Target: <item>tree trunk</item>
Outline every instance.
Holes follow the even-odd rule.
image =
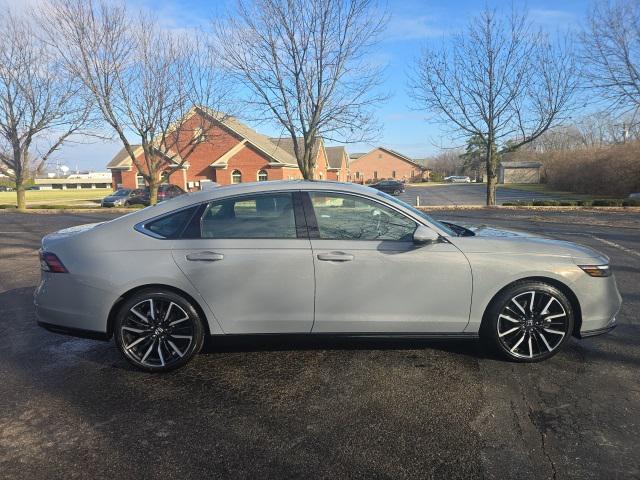
[[[19,211],[26,211],[26,200],[25,189],[24,185],[16,183],[17,205],[18,212]]]
[[[487,206],[495,206],[496,204],[497,169],[497,164],[498,156],[494,145],[492,141],[489,141],[487,148],[487,158],[486,162],[487,178],[487,187],[486,202]]]
[[[149,182],[149,197],[150,205],[154,205],[157,204],[158,200],[158,193],[159,181],[152,177]]]

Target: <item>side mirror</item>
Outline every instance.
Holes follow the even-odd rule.
[[[423,245],[437,243],[440,237],[438,233],[431,229],[423,225],[419,225],[415,231],[413,236],[413,240],[415,244]]]

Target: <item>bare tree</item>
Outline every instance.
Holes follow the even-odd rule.
[[[238,0],[236,10],[225,20],[215,25],[221,53],[226,65],[233,74],[247,89],[246,105],[261,118],[275,121],[291,136],[298,165],[305,179],[313,178],[315,159],[312,155],[315,142],[320,136],[330,140],[353,141],[369,140],[376,130],[371,111],[386,97],[375,93],[381,78],[381,69],[367,62],[367,55],[386,23],[387,17],[378,9],[374,0]]]
[[[499,16],[496,11],[487,9],[471,21],[465,31],[452,37],[450,43],[438,49],[426,49],[418,61],[411,83],[411,93],[419,108],[430,110],[467,138],[477,136],[486,146],[487,193],[486,200],[488,205],[495,205],[498,160],[500,151],[512,151],[534,140],[557,122],[569,103],[577,84],[574,59],[560,42],[551,43],[542,33],[534,31],[526,15],[512,11],[510,15]]]
[[[585,63],[585,75],[590,83],[609,104],[613,110],[637,110],[640,106],[640,3],[636,0],[617,0],[613,2],[603,1],[595,2],[588,15],[586,27],[581,36],[582,44],[582,56]]]
[[[14,185],[17,193],[17,208],[22,211],[26,208],[25,193],[26,183],[41,171],[50,157],[75,133],[86,124],[89,108],[83,97],[79,94],[80,86],[61,69],[56,53],[38,38],[32,25],[23,17],[5,10],[0,17],[0,172],[9,177]]]
[[[173,173],[182,168],[197,146],[210,131],[213,124],[207,116],[198,114],[194,106],[207,107],[206,111],[222,118],[221,110],[228,93],[210,51],[195,33],[171,32],[161,29],[153,18],[141,12],[131,13],[124,5],[104,0],[52,0],[42,17],[43,27],[51,44],[57,47],[69,71],[80,80],[93,98],[103,119],[121,141],[133,164],[149,186],[151,204],[156,203],[159,184],[167,180]],[[134,146],[139,142],[142,153]]]

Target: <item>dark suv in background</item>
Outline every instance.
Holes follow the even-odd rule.
[[[368,186],[370,187],[391,195],[398,195],[401,193],[405,192],[405,186],[403,182],[397,180],[393,180],[383,180]]]
[[[150,205],[150,192],[149,187],[134,189],[119,189],[111,195],[103,199],[102,206],[111,206]],[[161,184],[158,189],[158,203],[185,193],[181,188],[175,185],[167,184]]]
[[[176,185],[168,184],[161,184],[158,189],[157,200],[160,202],[176,197],[185,193],[185,191]],[[130,205],[141,204],[146,206],[150,205],[150,192],[149,187],[142,188],[133,190],[130,197],[125,205]]]

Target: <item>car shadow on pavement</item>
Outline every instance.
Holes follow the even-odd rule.
[[[448,340],[408,337],[357,337],[324,335],[318,336],[299,334],[290,334],[286,335],[258,335],[216,336],[207,338],[201,354],[232,352],[236,353],[243,352],[276,351],[349,350],[407,350],[432,349],[463,356],[479,358],[494,358],[493,354],[482,347],[478,340]]]

